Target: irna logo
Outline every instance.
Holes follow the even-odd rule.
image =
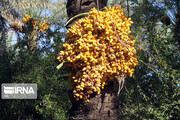
[[[31,87],[5,87],[4,85],[4,94],[35,94],[33,88]]]
[[[37,84],[28,83],[24,84],[19,84],[3,83],[1,86],[1,98],[4,99],[36,99],[37,97]]]

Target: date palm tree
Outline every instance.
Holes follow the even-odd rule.
[[[8,22],[13,20],[19,22],[18,20],[19,14],[10,4],[8,0],[3,0],[1,1],[0,2],[0,11],[1,9],[0,14],[0,56],[4,55],[6,52],[6,41],[8,30],[7,22],[8,24]]]
[[[112,82],[103,89],[105,90],[102,90],[101,94],[92,96],[90,100],[90,102],[85,102],[75,101],[73,98],[72,91],[69,92],[69,95],[72,103],[72,107],[69,112],[70,112],[70,118],[68,119],[100,119],[107,120],[105,119],[112,120],[116,120],[120,119],[119,115],[118,106],[118,99],[117,90],[113,88],[116,84],[116,82]],[[91,8],[95,7],[95,8],[100,10],[106,6],[107,4],[107,0],[68,0],[66,7],[67,8],[67,12],[69,19],[79,14],[86,12],[88,12]],[[71,27],[74,23],[76,21],[85,16],[82,16],[77,18],[72,21],[68,22],[69,23],[65,26],[68,28]],[[122,81],[124,81],[125,77],[122,75],[123,76],[119,76],[119,80]]]
[[[5,26],[5,22],[2,21],[6,20],[6,24],[10,24],[15,23],[17,29],[14,31],[18,34],[21,34],[23,30],[24,31],[27,31],[24,26],[25,26],[23,22],[22,23],[23,13],[27,14],[36,19],[39,21],[46,21],[50,24],[63,25],[64,19],[66,18],[65,9],[65,5],[66,1],[62,1],[52,2],[52,0],[20,0],[22,1],[16,0],[11,0],[13,1],[7,0],[2,0],[0,3],[0,10],[1,8],[0,17],[5,19],[0,19]],[[31,51],[36,49],[38,45],[37,38],[36,32],[37,31],[33,31],[31,35],[27,36],[28,40],[24,41],[23,40],[23,44],[27,45],[27,48]],[[3,30],[2,28],[1,31]]]

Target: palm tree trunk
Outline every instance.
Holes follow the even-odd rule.
[[[69,112],[70,114],[70,120],[81,120],[79,119],[86,120],[93,120],[91,119],[100,120],[120,120],[119,113],[119,109],[118,111],[119,105],[119,98],[116,93],[118,92],[112,88],[114,87],[113,82],[112,83],[105,87],[100,94],[95,96],[90,99],[90,102],[86,102],[78,101],[73,100],[73,98],[71,99],[72,103],[72,107]],[[71,92],[70,94],[72,94]]]
[[[76,120],[84,119],[83,120],[89,119],[93,119],[100,120],[98,119],[107,120],[118,120],[120,119],[119,114],[119,109],[118,111],[119,103],[118,105],[119,99],[117,94],[117,90],[116,90],[114,85],[116,84],[115,82],[111,82],[109,85],[105,86],[105,87],[99,95],[92,95],[90,102],[75,101],[73,98],[73,92],[71,91],[69,92],[69,96],[71,100],[72,104],[72,108],[69,111],[70,115],[69,119]],[[68,0],[67,5],[67,12],[69,19],[78,14],[82,13],[87,12],[92,8],[94,7],[100,10],[106,6],[107,2],[107,0]],[[71,27],[74,23],[76,21],[81,18],[77,18],[66,26],[67,28]],[[125,77],[121,77],[122,81],[124,81]]]

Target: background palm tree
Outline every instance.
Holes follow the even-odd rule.
[[[54,25],[59,25],[63,26],[64,23],[66,18],[67,18],[65,12],[65,7],[66,1],[63,0],[55,2],[52,2],[52,0],[20,0],[22,1],[16,0],[11,0],[13,1],[6,0],[2,0],[0,3],[0,7],[1,11],[0,13],[2,20],[1,20],[3,23],[2,27],[5,26],[6,26],[7,29],[9,27],[5,25],[15,23],[18,30],[15,30],[15,31],[18,37],[24,29],[25,31],[24,23],[22,22],[23,14],[27,14],[39,21],[43,21],[44,20],[46,21],[53,26]],[[27,41],[25,41],[29,43],[25,43],[30,50],[35,49],[38,47],[37,40],[37,35],[33,34],[31,35],[33,36],[29,36]],[[1,31],[4,31],[6,29],[1,29]],[[5,40],[6,39],[2,40],[5,41]]]
[[[6,43],[7,31],[5,21],[5,20],[0,14],[0,56],[4,56],[2,55],[5,54],[6,50]]]
[[[6,42],[8,31],[8,22],[18,21],[16,22],[21,23],[18,19],[19,15],[19,12],[18,14],[14,8],[13,10],[13,8],[10,4],[8,0],[4,0],[0,1],[0,11],[1,9],[0,14],[0,56],[2,56],[6,51]]]

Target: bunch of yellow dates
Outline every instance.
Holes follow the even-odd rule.
[[[46,21],[40,22],[37,20],[33,19],[30,15],[24,14],[24,16],[22,20],[22,22],[23,22],[28,25],[32,26],[32,27],[35,31],[36,29],[40,31],[40,32],[44,32],[46,30],[50,27],[50,24]],[[11,26],[9,27],[13,28],[18,31],[19,29],[17,24],[19,24],[15,22],[9,25]],[[26,32],[24,31],[23,31],[21,32]]]
[[[65,62],[70,69],[71,75],[69,79],[70,81],[70,86],[72,87],[75,99],[77,100],[82,99],[85,101],[89,101],[90,94],[94,92],[99,94],[106,84],[115,79],[119,75],[123,73],[132,77],[133,71],[134,73],[134,68],[138,63],[136,56],[136,49],[134,48],[135,40],[132,40],[133,36],[129,35],[131,33],[130,28],[132,23],[131,18],[127,18],[123,11],[120,7],[110,7],[105,9],[105,11],[98,11],[94,8],[89,11],[89,16],[81,19],[74,24],[67,32],[67,36],[66,41],[63,45],[64,50],[60,52],[59,56],[56,58],[61,62]]]

